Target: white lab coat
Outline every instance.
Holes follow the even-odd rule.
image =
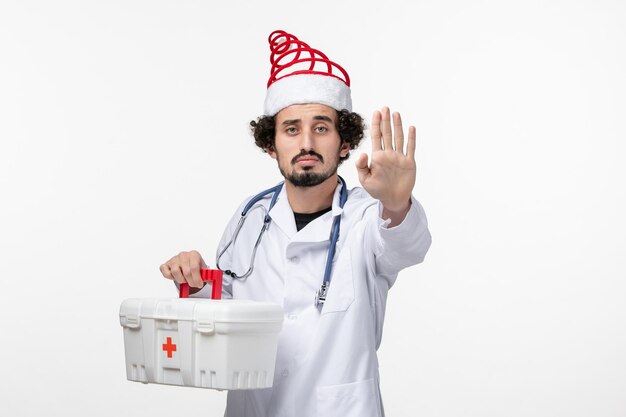
[[[351,189],[344,209],[339,208],[339,184],[335,192],[331,211],[319,217],[297,233],[294,217],[284,186],[271,212],[272,223],[264,235],[256,254],[253,273],[246,280],[235,280],[224,275],[224,297],[274,302],[284,307],[285,314],[283,328],[280,334],[273,387],[268,389],[228,392],[226,417],[382,417],[384,413],[380,395],[377,350],[381,340],[387,294],[400,270],[423,260],[431,242],[424,210],[414,198],[409,212],[401,225],[387,229],[388,222],[380,219],[381,205],[361,188]],[[264,210],[256,209],[251,211],[236,241],[220,259],[220,268],[232,270],[241,275],[248,269],[253,248],[261,228]],[[314,296],[322,283],[333,216],[343,215],[328,295],[321,313],[314,305]],[[227,226],[219,246],[218,253],[231,238],[247,199],[239,208]],[[205,288],[195,296],[210,296],[209,290]],[[270,196],[259,203],[268,208]]]

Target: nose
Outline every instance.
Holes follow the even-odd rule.
[[[307,151],[314,149],[313,148],[313,142],[314,144],[313,136],[312,132],[308,131],[303,132],[302,137],[301,148]]]

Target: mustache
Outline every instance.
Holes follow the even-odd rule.
[[[291,165],[296,164],[298,159],[304,156],[314,156],[318,159],[323,163],[324,161],[323,157],[319,154],[315,152],[312,150],[307,151],[303,150],[301,150],[299,154],[294,157],[291,162],[293,164]]]

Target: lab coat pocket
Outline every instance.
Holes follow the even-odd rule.
[[[329,313],[339,312],[343,312],[347,310],[353,302],[355,297],[355,292],[350,251],[343,251],[341,255],[335,262],[332,269],[333,271],[327,297],[322,310],[322,315]]]
[[[378,417],[381,415],[377,400],[377,393],[374,379],[369,379],[361,381],[347,384],[325,386],[321,386],[317,388],[317,417]]]

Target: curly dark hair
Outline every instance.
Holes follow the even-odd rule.
[[[350,150],[354,150],[360,143],[364,135],[365,125],[363,119],[359,114],[344,109],[336,112],[337,114],[335,126],[343,143],[349,143]],[[250,128],[255,140],[255,144],[265,152],[274,147],[275,135],[275,116],[261,116],[256,121],[250,121]],[[340,163],[349,158],[349,153],[344,157],[340,157]]]

